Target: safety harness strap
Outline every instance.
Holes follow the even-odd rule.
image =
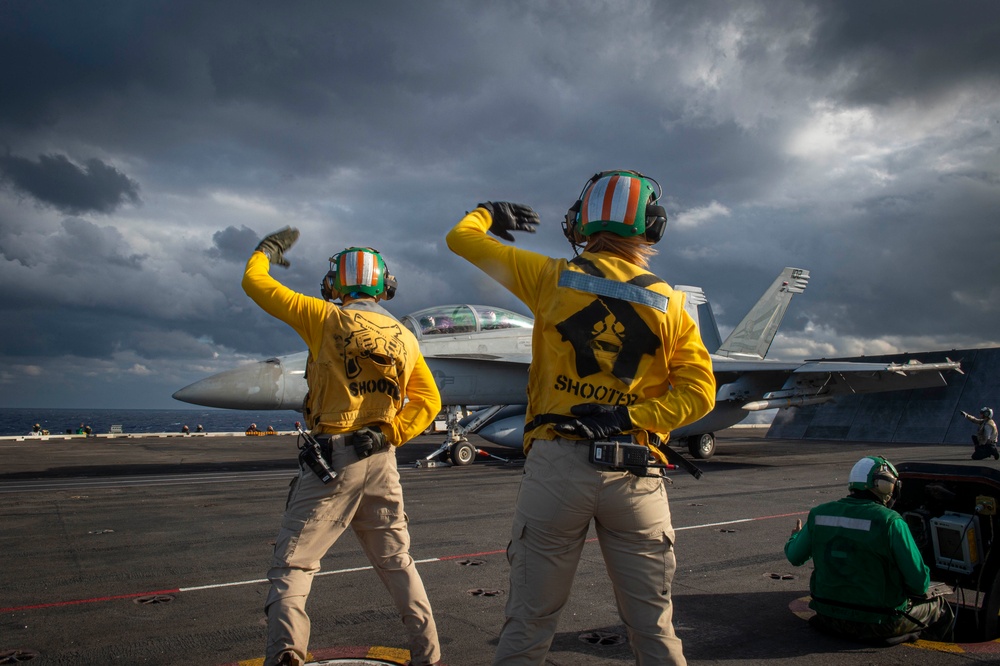
[[[700,479],[703,475],[702,470],[679,453],[671,448],[660,440],[659,436],[654,433],[648,433],[653,444],[667,459],[670,463],[682,468],[690,474],[696,479]]]

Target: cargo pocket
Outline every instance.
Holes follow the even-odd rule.
[[[525,540],[527,527],[525,521],[517,516],[515,516],[512,526],[511,533],[511,539],[507,548],[507,557],[510,568],[510,572],[511,582],[523,585],[527,580],[527,570]]]
[[[291,506],[294,495],[296,490],[298,486],[298,481],[299,477],[297,474],[291,481],[289,485],[289,489],[288,494],[286,500],[285,510],[287,511],[288,507]]]
[[[676,559],[673,544],[670,538],[665,535],[663,537],[663,548],[662,552],[663,562],[663,578],[661,588],[662,593],[668,597],[671,593],[672,582],[676,572]]]
[[[286,567],[291,566],[296,552],[301,535],[306,523],[304,520],[285,516],[281,522],[281,527],[275,545],[272,567]]]

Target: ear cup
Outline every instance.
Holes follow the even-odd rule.
[[[648,205],[646,209],[646,226],[645,237],[648,242],[655,244],[661,239],[664,233],[667,221],[667,217],[664,207],[657,205]]]
[[[892,479],[881,476],[875,479],[874,484],[878,493],[883,496],[890,496],[896,483]]]
[[[564,219],[563,226],[563,232],[565,236],[570,242],[577,243],[581,242],[579,235],[576,230],[577,221],[582,204],[582,199],[578,199],[568,210]]]
[[[331,270],[326,275],[321,282],[321,295],[325,301],[332,301],[335,297],[334,286],[335,272]]]
[[[384,278],[384,300],[391,300],[395,295],[397,287],[397,282],[395,277],[387,272]]]
[[[872,478],[872,483],[874,491],[881,497],[888,499],[898,492],[901,483],[895,475],[886,467],[882,467],[876,471]]]

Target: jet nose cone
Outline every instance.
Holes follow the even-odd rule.
[[[270,359],[266,361],[250,364],[210,376],[180,389],[173,394],[174,399],[193,404],[210,407],[234,409],[263,410],[280,408],[284,390],[284,380],[282,364],[276,359]]]
[[[220,405],[219,401],[226,402],[226,397],[220,394],[216,383],[207,379],[203,379],[182,388],[173,393],[172,397],[176,400],[196,405],[211,407],[223,407],[226,405]]]

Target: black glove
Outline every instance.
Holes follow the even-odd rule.
[[[515,241],[515,237],[508,232],[512,231],[524,231],[535,234],[536,228],[540,221],[537,213],[527,205],[505,202],[485,202],[477,205],[489,212],[492,218],[492,223],[489,231],[496,236],[511,242]]]
[[[572,407],[571,412],[576,419],[555,425],[554,429],[560,434],[573,436],[585,439],[600,440],[626,432],[634,428],[626,407],[600,404],[582,404]]]
[[[268,257],[271,263],[277,264],[287,268],[291,264],[283,257],[283,253],[292,247],[299,237],[299,229],[286,226],[286,227],[265,237],[257,246],[256,250],[265,253]]]
[[[365,427],[353,433],[351,442],[356,452],[358,458],[361,459],[388,449],[390,445],[385,436],[379,428],[375,427]]]

